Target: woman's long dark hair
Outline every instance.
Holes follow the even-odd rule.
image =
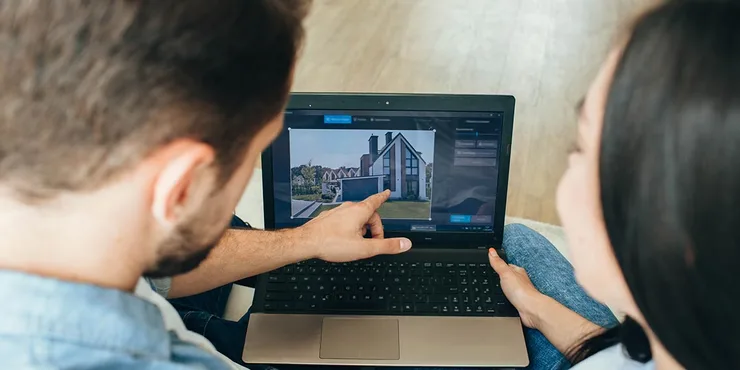
[[[607,231],[616,257],[636,303],[652,331],[677,361],[688,369],[740,369],[740,316],[736,311],[740,304],[740,135],[740,1],[683,0],[668,2],[637,20],[616,70],[608,96],[604,122],[600,160],[601,197]],[[608,346],[621,342],[631,358],[644,362],[652,358],[645,332],[629,317],[624,324],[585,342],[572,359],[576,362]]]

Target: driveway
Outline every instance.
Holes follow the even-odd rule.
[[[324,203],[314,202],[310,205],[292,217],[301,218],[308,218]]]
[[[297,215],[299,214],[297,213],[304,213],[302,211],[312,206],[318,202],[314,201],[296,200],[295,200],[291,200],[291,215],[294,217],[302,217]]]

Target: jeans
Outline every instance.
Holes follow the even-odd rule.
[[[606,328],[617,326],[619,322],[610,310],[604,305],[591,298],[576,281],[572,265],[563,256],[546,238],[525,226],[517,224],[505,226],[503,246],[509,263],[519,266],[525,269],[535,287],[542,293],[549,296],[593,323]],[[567,369],[570,365],[566,358],[537,330],[524,328],[525,338],[530,359],[528,369],[537,370],[544,370]]]
[[[506,225],[504,232],[503,247],[509,262],[524,268],[537,289],[594,323],[606,328],[616,326],[618,321],[607,307],[590,298],[576,282],[572,266],[547,239],[524,225]],[[249,313],[237,322],[221,319],[231,288],[231,284],[194,296],[171,300],[182,316],[187,328],[203,335],[210,340],[219,351],[236,362],[242,364],[241,355],[248,323]],[[568,369],[570,365],[566,358],[537,330],[524,328],[525,338],[531,364],[526,369],[537,370]],[[281,369],[306,368],[295,366],[281,366]],[[251,364],[250,369],[260,369]]]

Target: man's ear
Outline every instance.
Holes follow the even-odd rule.
[[[163,225],[174,225],[182,217],[190,203],[198,202],[200,198],[207,196],[210,192],[206,185],[211,181],[214,175],[209,169],[213,163],[215,156],[213,148],[203,143],[187,140],[180,140],[169,144],[161,149],[151,158],[157,171],[153,179],[152,204],[152,213],[155,219]]]

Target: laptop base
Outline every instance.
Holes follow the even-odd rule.
[[[520,318],[516,317],[429,317],[407,316],[345,316],[286,314],[265,314],[257,313],[250,317],[243,359],[248,364],[275,364],[386,366],[490,367],[523,367],[529,364]],[[337,333],[323,333],[327,329],[339,327],[338,320],[346,327],[361,328],[355,333],[342,333],[350,344],[365,343],[365,346],[344,347],[332,336]],[[362,336],[366,334],[374,319],[377,325],[364,343]]]

